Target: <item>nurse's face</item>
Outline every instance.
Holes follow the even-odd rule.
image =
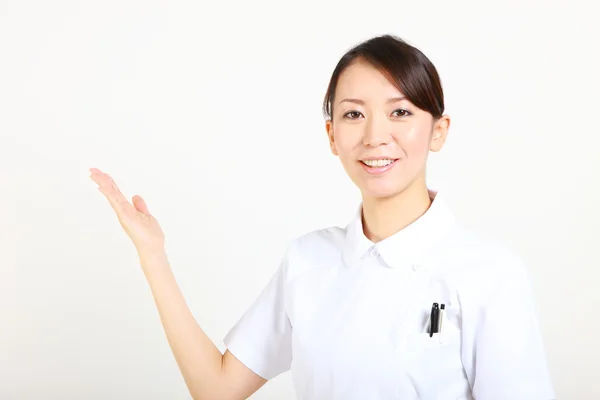
[[[332,153],[338,156],[350,178],[358,187],[364,197],[384,198],[396,195],[420,180],[424,185],[425,177],[425,167],[429,151],[439,151],[443,146],[449,125],[449,119],[446,115],[435,121],[430,113],[417,108],[410,102],[403,98],[403,94],[375,68],[363,61],[357,61],[344,70],[340,76],[336,90],[332,118],[326,125]]]

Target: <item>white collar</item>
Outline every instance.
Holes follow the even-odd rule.
[[[432,203],[428,210],[414,222],[391,236],[375,244],[364,235],[362,223],[362,201],[356,213],[346,229],[347,233],[343,251],[343,258],[348,266],[358,265],[360,261],[372,248],[376,250],[382,258],[385,264],[390,267],[404,267],[409,266],[418,261],[421,256],[447,234],[456,221],[453,214],[447,206],[443,198],[435,191],[429,190]]]

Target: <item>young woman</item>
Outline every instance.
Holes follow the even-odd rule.
[[[325,98],[326,129],[332,153],[339,157],[348,175],[361,191],[362,201],[348,225],[313,231],[293,240],[271,281],[225,338],[227,349],[223,355],[195,322],[174,279],[164,249],[164,234],[140,196],[134,196],[130,204],[109,176],[94,168],[91,176],[115,210],[121,224],[135,245],[146,277],[150,285],[173,353],[194,399],[245,399],[278,374],[290,369],[299,399],[444,399],[552,400],[554,396],[536,316],[528,274],[522,260],[507,248],[469,232],[456,221],[441,195],[426,185],[426,162],[430,151],[437,152],[444,146],[451,120],[444,112],[444,98],[438,73],[428,58],[415,48],[397,37],[385,35],[363,42],[346,53],[335,68]]]

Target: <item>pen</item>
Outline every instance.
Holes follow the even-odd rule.
[[[433,303],[431,311],[430,320],[430,336],[431,338],[434,333],[438,332],[439,307],[438,303]]]

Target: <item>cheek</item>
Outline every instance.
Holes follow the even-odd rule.
[[[334,138],[335,142],[335,146],[341,158],[352,155],[355,150],[361,143],[360,137],[360,133],[352,130],[352,129],[341,129],[335,133]]]
[[[427,130],[415,128],[398,134],[396,138],[406,157],[411,158],[420,157],[428,153],[429,149],[429,133]]]

